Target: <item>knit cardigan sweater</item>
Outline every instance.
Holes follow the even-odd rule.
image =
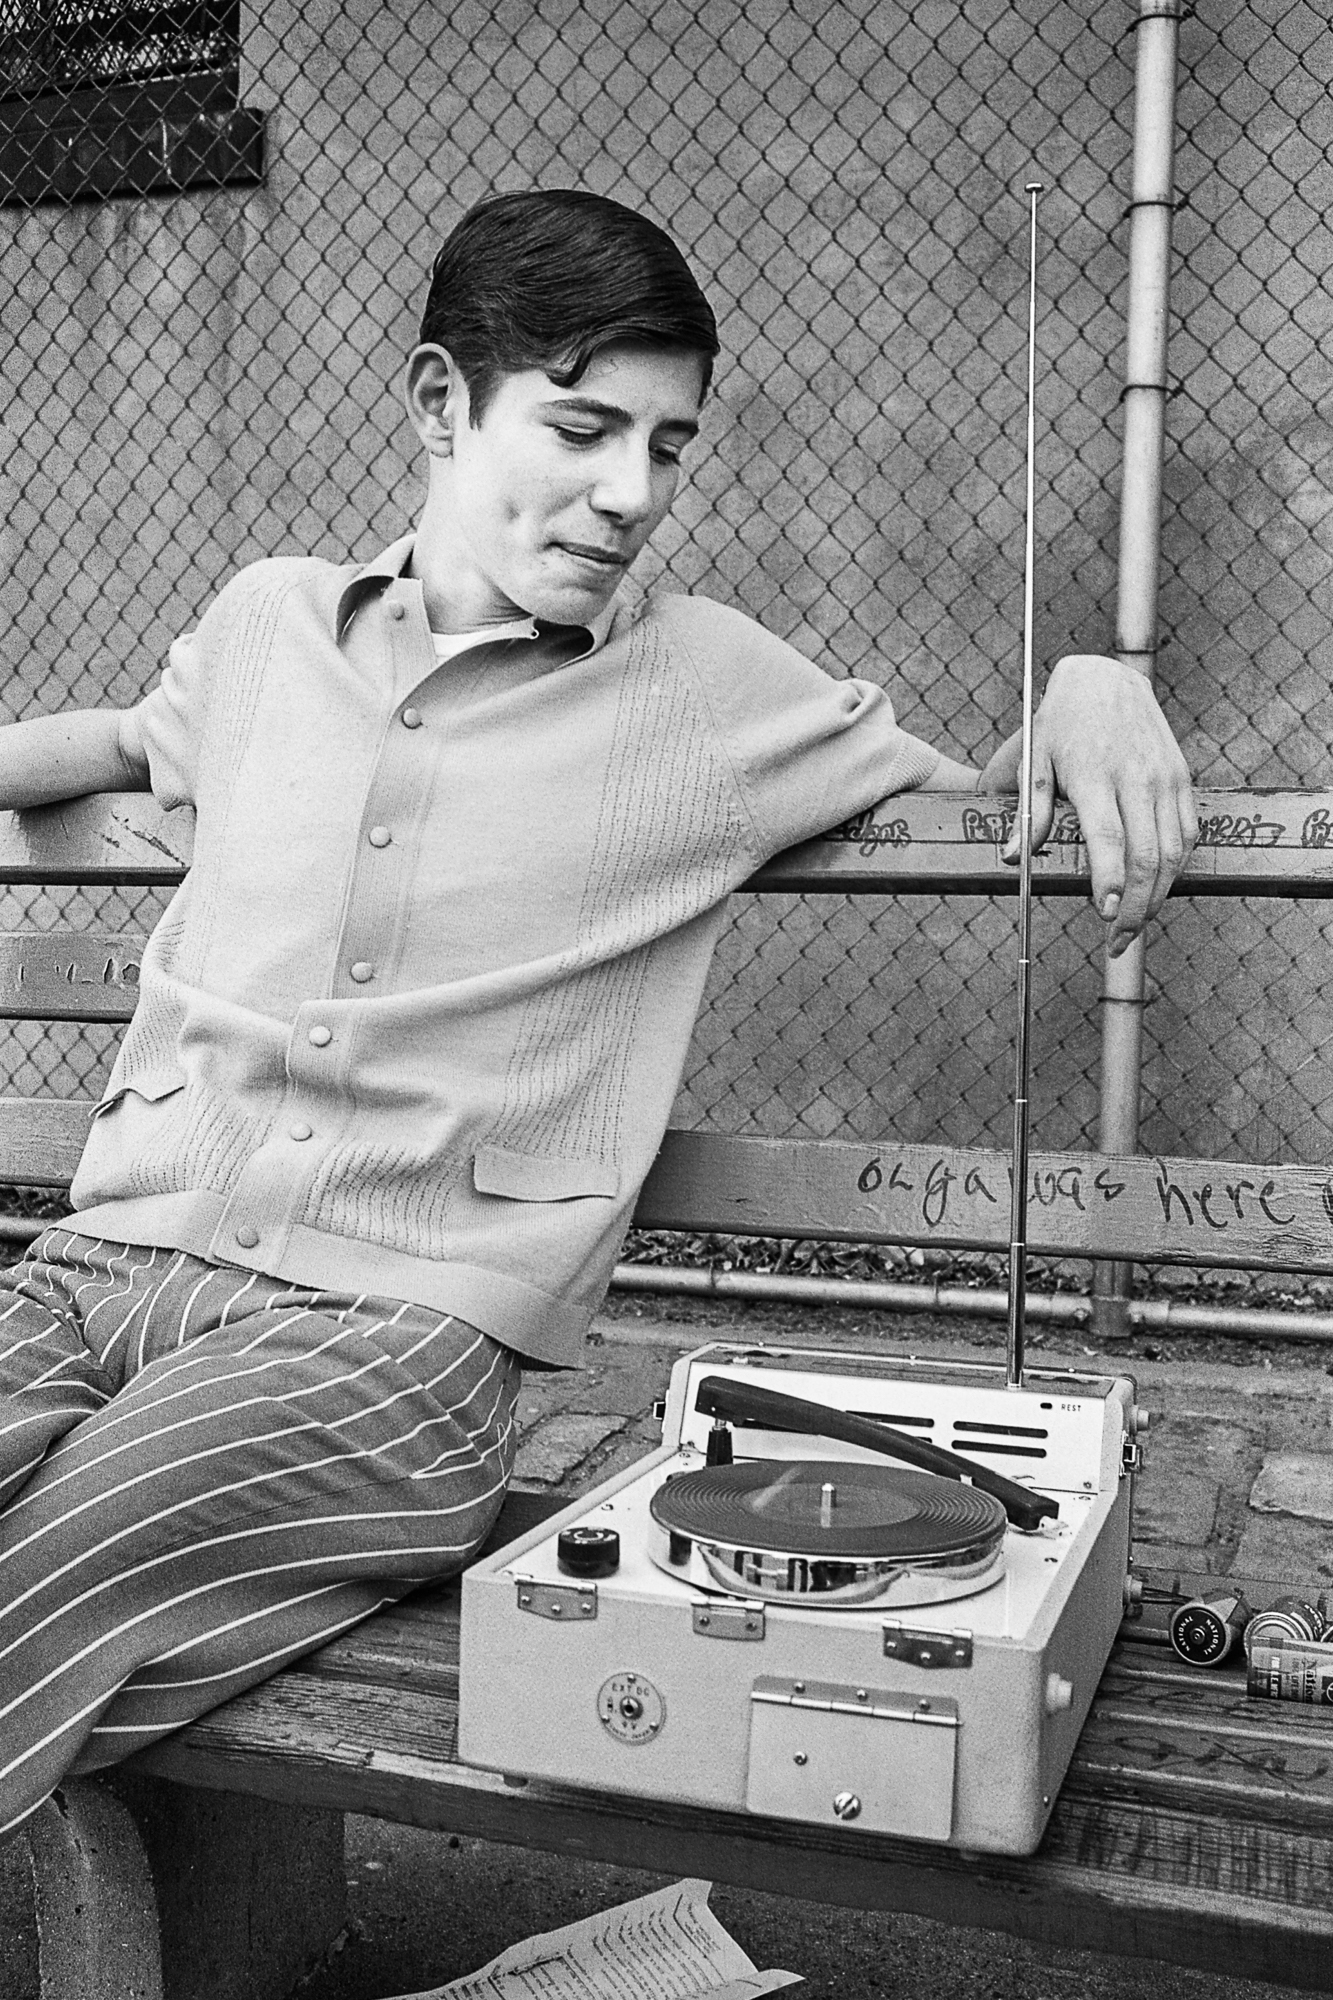
[[[928,777],[939,753],[901,731],[879,687],[830,677],[744,616],[703,599],[667,597],[593,635],[560,630],[484,643],[437,665],[419,583],[403,576],[410,539],[361,570],[308,559],[259,562],[226,586],[139,711],[156,797],[197,812],[193,867],[145,951],[139,1001],[73,1187],[80,1228],[124,1241],[171,1247],[303,1285],[412,1300],[454,1313],[532,1358],[568,1365],[604,1292],[639,1187],[667,1124],[727,896],[772,854]]]

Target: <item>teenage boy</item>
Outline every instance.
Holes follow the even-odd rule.
[[[68,713],[0,731],[0,803],[13,808],[94,790],[150,787],[163,805],[195,808],[194,866],[144,954],[140,998],[73,1188],[74,1213],[0,1281],[0,1829],[17,1826],[64,1774],[114,1762],[466,1557],[492,1524],[512,1461],[514,1395],[521,1364],[572,1365],[667,1120],[726,896],[775,852],[906,788],[1012,784],[1013,741],[980,774],[903,732],[878,686],[830,678],[744,616],[701,599],[665,597],[636,617],[617,602],[619,582],[670,506],[718,348],[713,318],[682,257],[656,227],[606,199],[556,192],[502,197],[469,213],[442,248],[406,383],[409,416],[429,459],[428,495],[415,531],[364,567],[279,558],[242,571],[172,653],[160,685],[133,710]],[[1193,832],[1188,777],[1145,681],[1108,660],[1078,658],[1056,667],[1037,720],[1038,838],[1048,826],[1057,778],[1079,811],[1112,941],[1126,939],[1161,900]]]

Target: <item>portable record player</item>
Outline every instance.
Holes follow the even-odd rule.
[[[1031,1373],[1017,1389],[995,1370],[894,1358],[711,1345],[683,1358],[673,1371],[661,1449],[464,1575],[459,1750],[465,1761],[525,1776],[997,1851],[1029,1852],[1038,1841],[1123,1613],[1136,1415],[1128,1379]],[[794,1430],[791,1400],[826,1405],[819,1438]],[[965,1481],[920,1468],[938,1452]],[[882,1456],[895,1432],[915,1465]]]

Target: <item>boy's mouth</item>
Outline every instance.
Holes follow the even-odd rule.
[[[585,563],[607,574],[623,571],[631,559],[628,553],[595,545],[588,545],[568,542],[554,544],[562,553],[578,562]]]

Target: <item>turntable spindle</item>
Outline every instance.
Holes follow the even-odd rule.
[[[823,1529],[832,1527],[834,1511],[837,1501],[836,1486],[831,1482],[824,1482],[821,1487],[820,1498],[820,1525]]]

